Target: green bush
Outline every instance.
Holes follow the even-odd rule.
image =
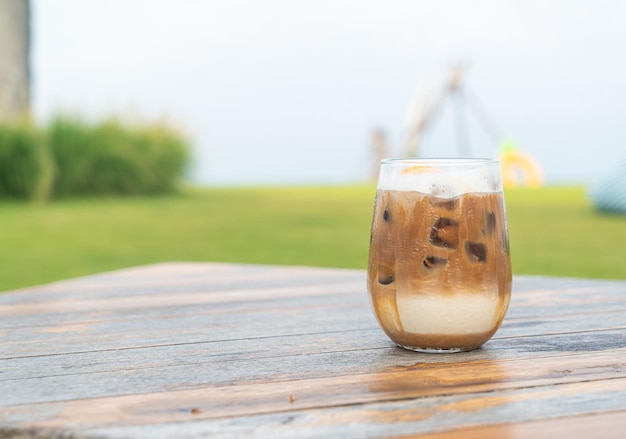
[[[43,131],[30,122],[0,124],[0,198],[44,199],[50,196],[63,197],[78,195],[123,195],[160,193],[175,190],[189,160],[190,150],[187,140],[183,135],[164,123],[127,125],[114,118],[93,125],[76,118],[60,117],[55,119]]]
[[[35,199],[44,199],[48,197],[50,191],[52,178],[52,163],[43,133],[29,122],[0,124],[0,198]]]
[[[184,171],[189,158],[189,147],[184,136],[164,124],[138,125],[134,126],[126,125],[115,119],[110,119],[95,125],[91,125],[78,119],[66,118],[57,118],[48,126],[48,138],[56,169],[56,176],[54,182],[54,196],[61,197],[74,195],[109,194],[144,194],[165,192],[173,190]]]

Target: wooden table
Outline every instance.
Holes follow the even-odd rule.
[[[364,271],[314,268],[190,263],[167,263],[103,274],[0,295],[0,438],[97,437],[109,438],[356,437],[381,437],[423,435],[428,438],[479,438],[544,437],[626,437],[626,282],[519,276],[515,278],[511,307],[501,330],[483,348],[469,353],[432,355],[413,353],[394,346],[380,330],[369,307]]]

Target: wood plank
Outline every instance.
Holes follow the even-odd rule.
[[[458,355],[422,355],[395,348],[378,327],[369,308],[363,270],[182,263],[150,266],[110,273],[0,295],[0,436],[17,428],[45,427],[73,434],[138,437],[192,437],[230,437],[237,435],[292,437],[399,435],[476,428],[507,422],[517,424],[626,409],[626,282],[516,276],[511,309],[500,332],[482,349]]]
[[[203,291],[174,294],[165,294],[157,296],[150,294],[136,294],[122,297],[104,298],[89,298],[71,297],[66,299],[52,300],[6,305],[0,305],[0,319],[4,316],[22,316],[61,313],[74,313],[78,314],[95,310],[101,311],[117,312],[130,309],[163,308],[169,309],[187,305],[200,305],[229,304],[253,300],[258,301],[279,301],[311,295],[319,296],[324,295],[351,294],[356,291],[353,282],[342,282],[336,281],[329,289],[319,285],[301,286],[297,288],[290,286],[282,287],[229,290],[228,294],[207,293]]]
[[[463,361],[463,356],[455,363],[415,363],[398,367],[395,362],[370,362],[369,367],[361,363],[348,368],[336,367],[357,360],[358,356],[339,353],[309,360],[305,356],[297,357],[281,366],[274,359],[232,364],[215,363],[204,368],[194,364],[146,371],[141,369],[113,371],[99,374],[79,374],[69,377],[65,376],[5,381],[0,384],[6,397],[0,403],[0,407],[8,407],[26,404],[26,409],[31,410],[32,404],[40,402],[78,400],[71,413],[82,413],[80,407],[88,407],[87,399],[128,396],[133,403],[145,397],[144,406],[152,408],[175,400],[175,395],[188,395],[210,415],[227,416],[243,413],[223,412],[233,407],[245,407],[244,413],[277,409],[271,401],[284,402],[290,394],[295,394],[302,405],[311,400],[312,406],[329,406],[375,400],[388,400],[465,392],[478,389],[495,389],[532,386],[624,377],[626,373],[626,348],[599,352],[520,359]],[[169,390],[164,394],[157,393],[164,388]],[[260,395],[260,400],[249,395]],[[174,392],[186,389],[182,394]]]
[[[277,368],[288,362],[298,363],[296,356],[311,356],[318,359],[322,355],[337,356],[336,360],[326,359],[330,363],[336,363],[338,371],[356,365],[378,363],[410,364],[415,361],[440,363],[470,360],[524,358],[535,356],[554,356],[573,352],[618,349],[626,346],[626,329],[548,334],[544,336],[510,337],[494,338],[481,349],[458,355],[439,356],[423,355],[405,351],[395,347],[377,327],[367,330],[346,330],[262,337],[256,336],[231,340],[196,341],[111,349],[94,349],[92,341],[86,339],[85,344],[91,343],[89,350],[63,354],[18,357],[5,359],[0,374],[0,381],[33,378],[40,380],[47,377],[109,372],[114,373],[120,370],[131,371],[139,367],[148,375],[150,368],[164,369],[182,366],[201,365],[205,368],[216,362],[237,362],[232,366],[245,370],[244,363],[261,360],[270,367],[273,357]],[[346,360],[346,366],[340,363],[341,358]]]
[[[519,423],[505,423],[483,427],[469,428],[438,433],[420,435],[419,439],[457,439],[461,437],[465,439],[500,439],[547,438],[551,439],[558,438],[611,439],[623,439],[626,431],[626,411],[613,412],[560,418],[541,421],[535,421]],[[414,435],[404,436],[405,438],[414,437]]]
[[[0,316],[21,315],[35,309],[49,313],[75,311],[82,312],[102,306],[111,306],[116,310],[125,305],[134,306],[128,296],[136,297],[138,306],[145,306],[147,301],[159,297],[166,301],[163,305],[174,305],[170,296],[175,295],[185,302],[194,300],[193,291],[202,292],[202,296],[197,298],[202,302],[209,292],[223,293],[230,290],[234,302],[237,288],[260,298],[263,290],[270,294],[275,287],[281,295],[281,290],[301,286],[319,287],[308,293],[315,294],[328,294],[328,288],[339,282],[346,286],[351,284],[354,292],[365,294],[365,273],[358,270],[324,269],[308,269],[293,267],[220,265],[198,264],[181,264],[173,269],[166,265],[160,264],[156,266],[112,273],[106,276],[95,276],[38,287],[0,296]],[[570,304],[606,304],[608,299],[619,298],[625,287],[623,282],[599,280],[579,280],[543,277],[517,276],[513,294],[532,291],[532,294],[524,294],[523,300],[518,300],[516,308],[535,307],[539,304],[552,308]],[[176,268],[183,269],[183,274],[189,278],[173,278],[171,273],[177,273]],[[216,278],[213,270],[218,270],[222,275]],[[202,269],[207,272],[202,276],[196,272]],[[138,277],[149,274],[153,277]],[[133,285],[131,279],[137,279]],[[160,279],[167,279],[166,284]]]
[[[44,307],[63,312],[33,314],[32,319],[37,321],[36,325],[28,325],[28,315],[21,315],[18,311],[24,304],[5,304],[7,316],[0,319],[0,325],[20,324],[19,331],[9,331],[10,327],[0,328],[0,336],[3,336],[5,349],[0,354],[0,358],[57,353],[83,351],[86,343],[90,345],[95,332],[105,345],[101,349],[125,348],[135,346],[158,344],[168,337],[167,333],[154,334],[148,326],[177,317],[191,335],[180,342],[191,342],[198,339],[188,328],[202,324],[206,333],[216,337],[205,341],[225,339],[224,330],[220,331],[222,322],[233,319],[227,314],[236,312],[238,316],[253,320],[257,327],[251,328],[249,322],[244,320],[239,328],[228,327],[228,333],[237,338],[245,337],[247,331],[264,331],[262,321],[271,321],[269,329],[273,329],[276,322],[293,323],[284,335],[295,335],[301,326],[299,318],[312,317],[312,322],[332,331],[341,330],[348,323],[364,329],[376,327],[361,284],[339,283],[339,289],[335,284],[328,288],[322,301],[315,293],[322,288],[316,284],[303,290],[299,287],[287,287],[283,290],[262,289],[261,294],[253,289],[237,299],[237,290],[228,292],[220,291],[214,294],[198,293],[171,297],[157,307],[147,306],[151,301],[150,296],[144,294],[141,301],[113,299],[105,301],[112,309],[102,310],[103,301],[78,300],[73,312],[68,311],[70,299]],[[520,304],[532,304],[537,301],[538,291],[531,290],[515,294],[508,317],[497,337],[506,337],[516,334],[508,328],[519,328],[536,326],[537,331],[543,327],[550,315],[549,325],[560,320],[569,325],[581,311],[576,298],[570,307],[564,306],[561,299],[559,315],[552,314],[552,309],[545,309],[535,306],[534,312],[525,317],[519,317]],[[608,311],[594,311],[588,305],[585,309],[585,318],[580,320],[589,326],[597,324],[591,321],[588,317],[602,317],[603,327],[621,327],[614,318],[612,325],[607,323],[621,311],[618,300],[601,300]],[[141,344],[128,339],[139,332],[150,337]],[[331,312],[341,308],[343,314],[334,318],[320,310],[327,305]],[[66,344],[61,345],[55,342],[55,332],[61,332],[72,337],[64,337]],[[56,316],[60,314],[64,317],[54,322],[47,319],[50,315]],[[325,315],[323,319],[318,319],[313,308]],[[619,296],[626,309],[626,293]],[[272,272],[275,268],[263,267],[265,272]],[[95,308],[88,311],[86,303],[90,303]],[[325,277],[327,270],[321,270]],[[207,316],[203,323],[201,316]],[[338,270],[330,270],[334,275]],[[195,320],[187,322],[188,317]],[[319,329],[312,327],[313,332]]]
[[[267,286],[263,284],[239,285],[240,289],[228,288],[215,289],[208,282],[179,289],[172,286],[162,287],[158,294],[143,285],[136,291],[123,290],[110,297],[105,294],[109,291],[116,291],[114,286],[108,286],[96,296],[89,294],[92,284],[81,284],[80,288],[72,294],[60,297],[41,291],[35,291],[31,294],[21,293],[7,293],[0,296],[0,316],[5,317],[19,316],[26,317],[34,313],[46,315],[89,312],[95,309],[114,311],[175,306],[213,304],[222,304],[226,306],[236,306],[238,302],[252,300],[261,302],[265,299],[279,299],[283,300],[310,295],[352,294],[366,296],[364,279],[355,280],[350,276],[307,284],[295,278],[292,284],[283,283],[278,286]],[[534,314],[539,311],[561,314],[563,310],[584,304],[590,310],[611,310],[610,306],[624,306],[623,294],[626,290],[623,284],[607,281],[599,281],[594,285],[567,288],[560,285],[559,279],[550,279],[534,289],[524,288],[516,288],[513,293],[514,307],[520,314],[514,317],[527,316],[529,308]],[[523,278],[516,285],[523,283]]]
[[[183,436],[191,438],[271,437],[276,438],[345,437],[371,438],[416,435],[454,430],[463,431],[473,428],[502,423],[519,424],[532,421],[546,421],[556,418],[586,416],[592,413],[605,414],[622,410],[626,405],[626,379],[597,382],[585,382],[489,392],[478,392],[435,397],[406,399],[388,402],[317,408],[247,416],[212,419],[199,419],[186,407],[182,408],[181,422],[162,423],[153,417],[153,422],[138,425],[99,427],[82,426],[73,429],[80,434],[100,435],[112,438],[166,438]],[[604,424],[596,424],[596,429],[603,430]],[[543,432],[542,436],[547,437],[550,432]]]
[[[207,291],[220,291],[301,285],[318,285],[331,284],[336,281],[365,283],[365,274],[362,270],[310,267],[233,264],[184,263],[174,264],[167,263],[116,271],[100,275],[88,276],[22,289],[7,293],[12,295],[11,303],[46,301],[46,297],[60,301],[69,298],[93,298],[98,300],[104,298],[125,297],[129,295],[142,294],[148,291],[155,295],[168,295],[172,293],[200,290]]]
[[[251,310],[235,315],[219,312],[185,316],[173,316],[167,319],[154,319],[149,321],[123,320],[68,323],[64,324],[37,328],[37,330],[23,329],[21,334],[14,333],[7,335],[0,358],[9,358],[91,351],[95,349],[93,342],[95,336],[98,340],[97,350],[125,349],[137,347],[191,343],[207,343],[232,339],[260,338],[315,333],[378,329],[373,316],[369,310],[362,313],[344,304],[337,304],[336,309],[344,317],[338,318],[322,306],[309,306],[304,310],[280,307],[267,310]],[[174,332],[176,337],[172,338]]]
[[[21,328],[17,331],[8,331],[2,336],[3,346],[0,357],[5,359],[32,356],[82,352],[94,350],[93,338],[98,337],[98,350],[124,349],[173,344],[171,334],[176,333],[175,343],[179,344],[280,336],[291,336],[354,330],[380,331],[364,297],[353,301],[352,295],[349,300],[331,299],[322,304],[305,301],[289,302],[271,307],[259,307],[243,308],[234,315],[230,312],[219,310],[198,311],[190,315],[173,314],[166,317],[140,320],[124,318],[70,321],[60,324]],[[616,310],[609,312],[565,315],[567,316],[523,318],[507,318],[495,338],[583,331],[605,329],[618,329],[624,327],[624,311]]]

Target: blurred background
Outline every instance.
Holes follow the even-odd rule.
[[[511,170],[504,173],[514,273],[626,279],[626,25],[626,3],[615,1],[411,0],[307,1],[197,0],[0,0],[0,291],[124,267],[172,260],[288,264],[365,268],[378,159],[413,154],[424,157],[461,155],[499,157]]]
[[[404,155],[400,148],[414,107],[427,92],[442,87],[453,64],[464,62],[464,82],[504,136],[512,139],[539,162],[549,183],[591,182],[613,168],[616,160],[626,157],[626,17],[626,4],[618,1],[464,1],[362,0],[293,2],[285,0],[245,1],[99,0],[32,0],[32,104],[37,119],[44,120],[63,110],[96,117],[113,113],[149,117],[166,117],[185,126],[193,140],[194,160],[188,178],[198,184],[225,185],[242,184],[347,183],[363,181],[371,176],[371,131],[382,129],[394,155]],[[420,154],[430,156],[457,154],[454,105],[445,105],[424,135]],[[498,146],[469,108],[465,123],[470,155],[495,156]]]

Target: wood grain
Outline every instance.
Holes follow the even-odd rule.
[[[429,434],[422,435],[421,439],[457,439],[461,437],[465,439],[516,439],[544,437],[548,434],[555,438],[576,437],[583,437],[587,439],[624,439],[624,430],[626,426],[626,411],[620,411],[601,414],[584,415],[573,417],[569,417],[540,421],[510,424],[502,424]]]
[[[463,432],[464,437],[547,437],[552,429],[576,438],[602,424],[611,431],[625,425],[626,395],[626,282],[542,277],[515,277],[511,308],[499,333],[481,349],[457,355],[423,355],[396,348],[378,327],[368,304],[364,271],[334,269],[227,264],[173,263],[135,268],[42,286],[0,295],[0,438],[17,436],[19,432],[48,437],[65,433],[77,437],[313,437],[325,436],[382,437],[421,435],[445,438]]]

